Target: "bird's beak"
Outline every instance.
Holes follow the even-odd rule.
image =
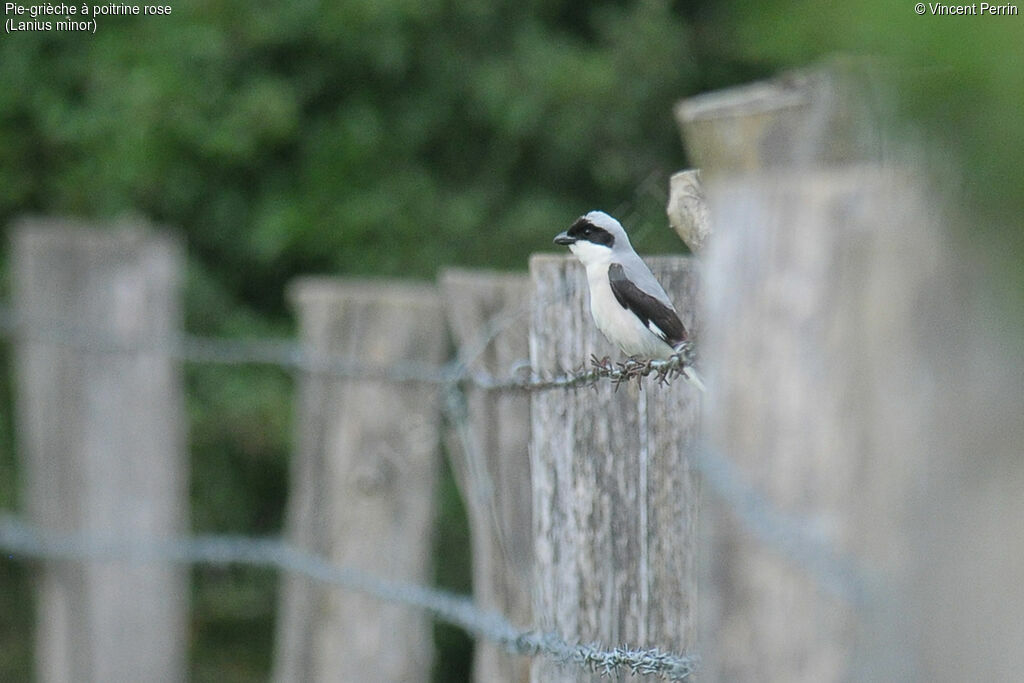
[[[576,239],[569,236],[567,232],[563,231],[556,236],[553,240],[555,244],[568,246],[575,243]]]

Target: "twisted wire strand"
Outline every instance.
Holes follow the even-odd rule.
[[[441,366],[406,361],[384,367],[337,355],[314,352],[288,339],[232,339],[184,335],[164,337],[144,337],[128,340],[94,329],[85,329],[50,320],[24,320],[9,307],[0,305],[0,334],[28,341],[55,345],[92,353],[161,353],[186,363],[232,365],[270,365],[293,371],[323,374],[343,379],[422,383],[445,385],[456,381],[491,391],[539,391],[562,388],[570,389],[593,385],[607,378],[618,384],[654,374],[660,381],[668,381],[681,373],[683,367],[693,364],[692,349],[686,348],[671,359],[664,361],[626,361],[614,364],[608,359],[591,358],[591,368],[583,367],[550,377],[528,376],[513,377],[515,367],[507,377],[497,377],[471,369],[472,359],[482,353],[488,342],[505,328],[502,324],[489,325],[471,352]]]
[[[22,320],[11,307],[0,305],[0,333],[18,339],[58,345],[93,353],[153,352],[166,354],[184,362],[235,365],[271,365],[298,372],[319,373],[344,379],[438,384],[445,391],[445,412],[457,428],[457,435],[465,447],[473,447],[461,426],[465,420],[462,390],[469,386],[491,391],[520,391],[575,390],[608,381],[615,385],[652,376],[659,383],[669,382],[694,363],[693,347],[687,346],[669,360],[644,361],[628,360],[617,363],[592,357],[589,366],[545,378],[531,372],[500,378],[473,369],[473,361],[485,351],[487,344],[525,311],[518,309],[487,323],[478,340],[449,363],[437,366],[407,362],[386,367],[374,366],[348,358],[312,352],[297,343],[283,339],[228,339],[182,335],[176,338],[123,340],[97,330],[74,328],[55,321]],[[806,521],[782,513],[741,477],[737,467],[727,458],[705,447],[698,452],[695,461],[712,490],[728,504],[746,528],[764,543],[772,545],[815,578],[826,591],[851,603],[863,603],[873,583],[851,558],[832,551],[827,541]]]
[[[354,568],[335,566],[327,560],[274,539],[257,539],[240,536],[203,535],[188,538],[142,539],[93,534],[44,531],[24,523],[12,515],[0,514],[0,548],[6,554],[26,559],[108,562],[112,561],[155,562],[263,567],[306,577],[329,585],[370,595],[383,601],[423,609],[438,619],[460,627],[477,637],[495,642],[509,653],[544,657],[581,666],[591,671],[608,674],[623,670],[639,675],[655,675],[671,681],[682,681],[697,669],[697,657],[665,652],[659,649],[603,648],[596,644],[572,644],[557,634],[518,629],[498,613],[480,609],[468,597],[407,582],[382,579]]]

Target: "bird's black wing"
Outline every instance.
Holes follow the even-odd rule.
[[[643,291],[627,278],[621,265],[614,263],[609,266],[608,273],[611,289],[616,299],[622,307],[629,310],[639,318],[650,330],[673,347],[687,339],[687,332],[675,311],[669,306]]]

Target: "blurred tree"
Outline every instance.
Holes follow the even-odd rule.
[[[7,86],[0,98],[1,219],[27,210],[104,217],[132,209],[184,231],[199,264],[233,296],[266,314],[281,315],[283,283],[296,273],[309,271],[429,277],[445,263],[521,269],[529,252],[549,246],[550,236],[576,215],[596,206],[611,210],[633,200],[631,190],[654,172],[663,186],[683,158],[670,110],[673,101],[694,89],[698,74],[686,24],[669,2],[428,2],[363,0],[282,5],[225,1],[176,3],[171,17],[99,17],[96,36],[34,31],[4,41],[0,71]],[[636,228],[665,224],[659,196],[630,207]],[[679,249],[668,231],[658,230],[648,245],[654,250]]]

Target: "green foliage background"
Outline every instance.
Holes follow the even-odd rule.
[[[646,253],[682,249],[665,225],[663,189],[670,173],[686,165],[670,107],[682,97],[804,65],[836,49],[892,56],[921,77],[896,92],[895,108],[967,169],[970,206],[985,208],[984,237],[1008,284],[1005,302],[1021,303],[1021,152],[1024,148],[1024,32],[1020,18],[917,17],[908,3],[727,2],[642,0],[552,1],[353,0],[283,3],[191,0],[173,3],[170,17],[99,17],[97,34],[34,32],[3,35],[0,49],[0,226],[27,212],[107,220],[134,211],[184,234],[188,244],[187,327],[194,334],[279,337],[292,333],[284,286],[295,275],[314,273],[431,279],[446,264],[518,270],[576,216],[592,208],[627,211],[635,244]],[[203,532],[277,533],[281,527],[290,439],[291,377],[275,369],[189,367],[192,528]],[[269,673],[277,577],[267,572],[197,569],[194,574],[191,673],[193,680],[256,681]],[[31,672],[30,566],[0,558],[0,680],[26,680]],[[465,518],[449,476],[437,527],[438,584],[468,591]],[[0,376],[0,507],[19,506],[9,372]],[[471,644],[454,629],[438,628],[437,681],[465,679]]]

